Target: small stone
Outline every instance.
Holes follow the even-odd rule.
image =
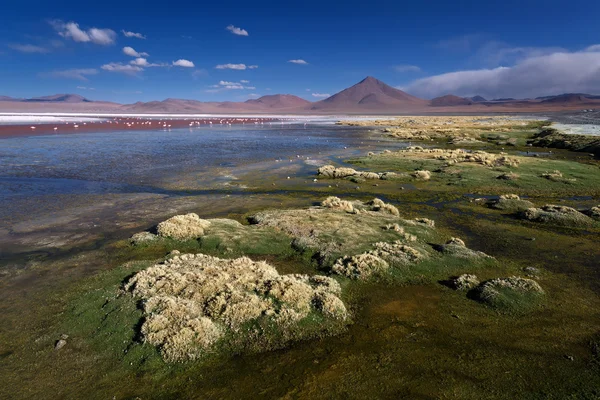
[[[63,348],[67,343],[67,341],[63,339],[59,339],[55,344],[54,350],[59,350]]]

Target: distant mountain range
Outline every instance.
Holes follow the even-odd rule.
[[[367,77],[358,83],[318,102],[312,102],[290,94],[280,94],[268,95],[242,102],[203,102],[195,100],[177,99],[170,98],[160,101],[139,102],[132,104],[123,104],[101,101],[94,101],[76,94],[62,94],[24,99],[0,96],[0,112],[94,112],[117,113],[141,113],[234,114],[248,113],[325,114],[337,113],[360,114],[378,114],[442,112],[506,112],[549,111],[590,107],[600,107],[600,96],[581,93],[570,93],[519,100],[512,98],[503,98],[488,100],[481,96],[463,97],[449,94],[429,100],[422,99],[390,86],[372,77]]]

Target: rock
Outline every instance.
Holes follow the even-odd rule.
[[[62,338],[55,343],[54,350],[58,351],[59,350],[63,348],[67,343],[66,339],[62,339]]]

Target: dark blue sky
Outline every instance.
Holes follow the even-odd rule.
[[[76,1],[11,2],[0,15],[0,94],[21,97],[67,92],[78,93],[90,98],[127,102],[173,97],[206,100],[240,100],[271,93],[291,93],[316,101],[320,95],[332,94],[370,75],[420,96],[429,97],[446,94],[526,97],[566,91],[600,91],[600,45],[597,23],[600,13],[600,2],[582,1],[460,1],[399,2],[395,1],[343,2],[312,1],[294,2],[270,1],[170,2],[101,0],[92,2]],[[138,33],[142,37],[126,36],[124,32]]]

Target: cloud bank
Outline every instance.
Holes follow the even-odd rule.
[[[479,69],[451,72],[416,80],[402,88],[414,95],[426,98],[430,98],[451,93],[460,96],[469,96],[480,95],[487,98],[514,97],[519,98],[525,98],[576,92],[600,93],[600,45],[593,45],[581,51],[572,52],[560,51],[549,54],[529,56],[509,67],[502,66],[489,69]]]
[[[324,93],[312,93],[312,96],[316,98],[327,98],[331,96],[330,94]]]

